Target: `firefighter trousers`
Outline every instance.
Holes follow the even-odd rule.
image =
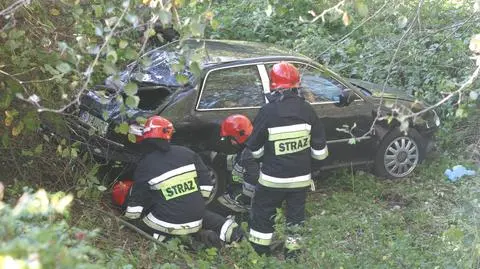
[[[239,226],[234,220],[230,218],[226,218],[212,211],[205,210],[202,223],[202,230],[208,230],[213,231],[218,236],[221,241],[228,243],[240,240],[243,234],[238,234]],[[134,222],[135,225],[156,239],[160,241],[166,241],[174,237],[173,235],[158,231],[149,227],[141,220],[138,220]]]
[[[298,235],[298,229],[302,226],[305,219],[305,206],[307,190],[303,189],[287,190],[278,190],[262,186],[257,186],[253,200],[249,226],[250,226],[249,240],[256,251],[260,254],[268,254],[272,241],[274,229],[274,222],[277,208],[281,208],[284,201],[286,202],[286,212],[287,234],[287,238],[285,243],[285,247],[290,250],[297,250],[300,246],[300,239]]]

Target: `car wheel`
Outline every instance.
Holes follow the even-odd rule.
[[[381,177],[394,178],[402,178],[411,174],[418,165],[424,159],[424,146],[422,142],[423,140],[420,134],[414,129],[410,129],[406,134],[397,129],[394,129],[383,138],[378,148],[375,159],[375,166],[376,174]]]

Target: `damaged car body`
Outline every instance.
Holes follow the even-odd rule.
[[[141,58],[148,64],[133,63],[115,80],[111,77],[107,79],[105,84],[92,89],[82,97],[78,112],[69,121],[76,137],[97,155],[105,159],[126,162],[135,162],[138,144],[131,138],[141,136],[142,128],[137,119],[159,114],[172,121],[176,129],[172,143],[188,146],[198,152],[228,153],[219,136],[219,126],[223,119],[232,114],[244,114],[253,121],[261,106],[267,102],[270,91],[268,71],[275,63],[286,61],[295,65],[301,73],[301,87],[299,92],[313,107],[325,126],[330,155],[325,161],[313,163],[314,170],[327,169],[373,163],[378,174],[385,177],[400,178],[409,175],[423,158],[431,147],[433,135],[440,124],[438,115],[432,110],[408,121],[408,132],[400,131],[401,123],[391,118],[392,112],[402,110],[416,112],[426,107],[401,91],[353,79],[345,79],[305,56],[279,49],[267,44],[238,41],[206,40],[185,40],[181,49],[195,52],[199,63],[198,70],[192,70],[189,65],[181,62],[182,53],[179,49],[179,42],[174,42],[149,52]],[[124,87],[129,82],[134,82],[138,87],[139,107],[131,108],[124,105]],[[129,124],[130,139],[124,134],[120,134],[115,130],[123,121]],[[175,68],[180,62],[185,68]],[[378,119],[377,112],[386,117]],[[179,83],[179,74],[184,82]]]

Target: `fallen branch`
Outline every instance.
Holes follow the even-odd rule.
[[[438,107],[446,102],[456,95],[460,95],[463,91],[473,84],[473,83],[478,77],[480,73],[480,64],[478,64],[477,67],[473,73],[469,78],[468,80],[463,83],[460,87],[460,88],[455,91],[450,93],[442,99],[435,104],[430,106],[415,113],[413,113],[407,116],[406,119],[419,116],[420,115]],[[480,57],[476,57],[477,61],[480,59]]]
[[[7,16],[12,14],[15,13],[16,10],[31,3],[31,0],[18,0],[5,9],[1,11],[0,12],[0,16]]]
[[[77,202],[82,206],[87,208],[91,210],[94,210],[113,219],[114,219],[123,225],[135,232],[139,234],[144,238],[155,243],[156,245],[160,246],[166,250],[171,251],[183,258],[186,261],[192,262],[192,258],[180,251],[168,248],[164,243],[156,239],[144,231],[140,229],[134,225],[123,219],[117,216],[112,213],[86,204],[82,201],[77,199],[76,202]]]

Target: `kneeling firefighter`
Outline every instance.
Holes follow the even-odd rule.
[[[227,169],[230,173],[231,178],[230,183],[227,187],[227,192],[218,198],[219,203],[236,212],[245,212],[249,209],[258,179],[259,175],[259,164],[253,156],[251,151],[243,145],[252,132],[253,128],[251,121],[245,115],[236,114],[228,117],[222,122],[220,129],[220,137],[225,140],[232,146],[237,149],[237,154],[227,155]]]
[[[143,155],[138,162],[133,176],[134,180],[126,198],[125,186],[122,188],[120,184],[124,185],[129,183],[117,183],[113,190],[114,202],[121,204],[125,211],[124,216],[134,221],[137,226],[157,239],[162,241],[176,235],[196,234],[218,248],[219,244],[218,239],[227,243],[240,240],[243,234],[238,225],[233,219],[227,219],[215,213],[207,211],[205,200],[209,198],[213,187],[211,183],[209,172],[202,160],[196,153],[185,147],[169,144],[174,130],[173,124],[165,118],[158,116],[153,116],[146,121],[140,146]],[[202,228],[212,233],[198,233]],[[214,234],[216,238],[212,238]]]

